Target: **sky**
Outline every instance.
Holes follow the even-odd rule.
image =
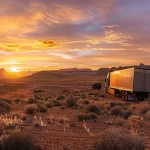
[[[136,65],[141,63],[150,64],[150,16],[149,18],[150,10],[150,0],[5,0],[1,0],[0,3],[0,68],[6,68],[8,71],[11,67],[15,67],[22,71],[53,70],[64,68],[85,68],[98,69],[102,67],[122,66],[129,65]]]

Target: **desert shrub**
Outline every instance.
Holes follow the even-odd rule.
[[[146,119],[150,120],[150,110],[148,111],[147,112],[145,116],[146,116]]]
[[[141,137],[140,137],[137,135],[132,135],[128,132],[120,129],[109,129],[109,130],[104,133],[103,133],[102,137],[100,141],[95,143],[93,146],[94,150],[144,150],[145,148],[145,140]]]
[[[80,97],[82,98],[86,98],[86,95],[84,94]]]
[[[111,101],[109,103],[111,107],[117,106],[120,105],[118,106],[123,106],[125,104],[123,102]]]
[[[150,109],[150,105],[146,104],[144,104],[140,106],[138,112],[141,114],[146,114]]]
[[[37,121],[35,122],[34,123],[34,127],[37,128],[41,126],[41,124]]]
[[[110,115],[110,113],[108,109],[104,109],[101,111],[101,115],[102,113],[105,117],[106,116]]]
[[[3,133],[4,125],[1,121],[0,124],[0,137]]]
[[[52,106],[61,106],[61,103],[57,100],[53,100],[50,102]]]
[[[28,114],[34,114],[38,109],[37,104],[28,104],[25,108],[25,113]]]
[[[106,96],[102,94],[101,97],[105,98],[104,97]]]
[[[121,116],[126,119],[130,116],[132,115],[132,111],[129,109],[125,110],[122,111],[122,115]]]
[[[12,104],[12,100],[8,99],[0,99],[3,101],[9,104]]]
[[[114,106],[113,109],[112,107],[110,111],[111,115],[118,116],[120,115],[121,117],[123,110],[124,109],[120,106]]]
[[[113,123],[114,125],[123,126],[125,122],[126,121],[122,118],[119,117],[115,119]]]
[[[89,103],[89,101],[87,100],[83,100],[83,104],[88,105]]]
[[[98,106],[90,104],[91,105],[87,105],[85,108],[85,110],[88,114],[88,112],[91,112],[99,114],[100,112],[100,110]]]
[[[95,95],[95,93],[91,92],[87,95]]]
[[[16,113],[14,113],[11,115],[12,119],[16,118],[20,118],[20,114]]]
[[[110,114],[115,116],[119,116],[124,118],[128,118],[132,113],[131,110],[128,109],[124,107],[120,106],[115,106],[110,109]]]
[[[43,105],[42,104],[38,104],[38,108],[39,112],[44,112],[42,113],[47,112],[47,108]]]
[[[37,102],[36,99],[32,98],[30,98],[27,100],[27,104],[33,104]]]
[[[5,112],[9,112],[11,109],[11,105],[8,103],[4,101],[0,100],[0,113]]]
[[[111,107],[110,104],[105,104],[104,107],[104,109],[108,109],[108,111]]]
[[[26,134],[19,132],[15,132],[17,133],[14,133],[8,136],[8,137],[4,139],[1,145],[1,149],[4,150],[34,150],[38,149],[33,145],[33,142],[30,136]]]
[[[93,97],[92,100],[98,101],[99,99],[97,97]]]
[[[42,99],[38,96],[39,95],[34,94],[34,98],[38,100]]]
[[[70,119],[68,123],[69,126],[72,127],[76,127],[77,120],[75,119]]]
[[[34,93],[41,93],[46,91],[44,90],[40,90],[42,89],[38,90],[34,90]]]
[[[50,102],[46,102],[45,105],[47,108],[51,108],[52,106]]]
[[[68,96],[67,96],[65,100],[65,104],[69,107],[77,106],[76,105],[77,101],[74,96],[70,95]]]
[[[78,104],[82,104],[87,105],[90,103],[88,100],[78,100]]]
[[[27,116],[24,114],[23,113],[20,117],[20,119],[24,121],[27,120]]]
[[[77,115],[77,118],[79,122],[82,121],[92,119],[97,119],[97,117],[98,117],[96,113],[81,113]]]
[[[66,97],[62,95],[58,97],[57,100],[64,100],[65,98]]]
[[[16,99],[15,98],[14,103],[18,104],[21,100],[20,99]]]
[[[136,105],[132,105],[129,107],[133,110],[136,110],[137,108],[137,106]]]

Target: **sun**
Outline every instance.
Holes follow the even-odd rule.
[[[12,72],[19,72],[18,68],[16,67],[11,67],[10,70]]]

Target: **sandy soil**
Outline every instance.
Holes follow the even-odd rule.
[[[114,118],[109,115],[104,114],[100,114],[97,119],[89,120],[82,122],[78,122],[76,117],[82,110],[84,106],[83,105],[71,108],[66,108],[68,107],[61,105],[63,106],[54,106],[48,109],[47,113],[42,113],[38,112],[33,115],[29,115],[27,116],[33,118],[34,116],[41,117],[46,126],[36,128],[32,125],[22,126],[21,131],[29,134],[34,138],[35,144],[40,146],[42,150],[60,150],[64,149],[77,150],[81,149],[82,150],[88,150],[92,149],[92,146],[94,142],[100,139],[101,135],[106,129],[114,127],[119,129],[119,126],[115,125],[111,125],[107,123]],[[61,95],[67,96],[67,91],[73,95],[79,100],[88,100],[91,104],[95,104],[98,106],[103,102],[109,101],[113,101],[124,102],[121,98],[114,97],[114,95],[106,94],[103,89],[99,91],[92,91],[90,86],[91,84],[99,81],[103,82],[103,78],[97,77],[94,78],[90,77],[83,77],[79,78],[74,77],[69,79],[57,81],[52,80],[48,81],[37,81],[29,82],[26,80],[16,81],[12,84],[19,83],[23,83],[26,85],[13,91],[5,93],[1,93],[0,96],[2,98],[12,99],[12,101],[16,99],[20,99],[25,101],[35,95],[34,90],[41,89],[45,91],[45,92],[39,94],[43,99],[47,98],[49,101],[57,99]],[[24,110],[26,105],[25,103],[13,103],[12,109],[9,114],[24,114]],[[147,145],[147,149],[150,149],[150,131],[149,129],[150,121],[146,121],[146,125],[144,127],[143,131],[138,133],[146,138]],[[131,107],[131,105],[138,107],[143,102],[137,101],[132,102],[125,102],[125,105]],[[75,125],[70,126],[59,121],[61,118],[66,118],[75,124]],[[84,128],[84,123],[89,130],[89,132]],[[96,96],[91,94],[92,92],[97,94]],[[92,99],[96,98],[96,100]]]

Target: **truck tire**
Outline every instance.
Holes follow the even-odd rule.
[[[125,92],[125,95],[124,100],[127,101],[128,101],[128,92]]]
[[[125,92],[123,91],[121,91],[121,95],[122,99],[125,99]]]

